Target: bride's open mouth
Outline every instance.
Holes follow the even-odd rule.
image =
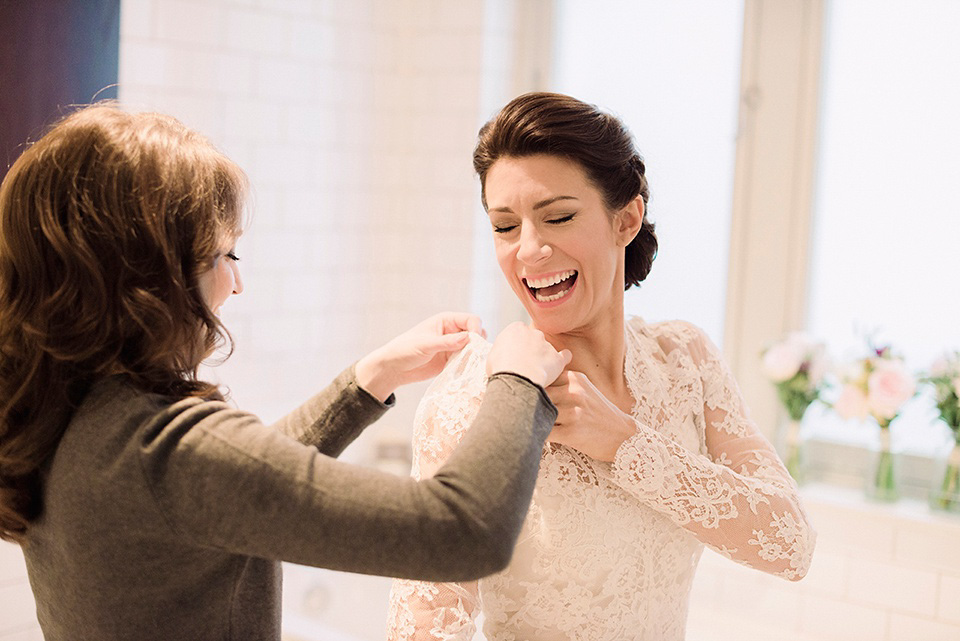
[[[579,274],[576,270],[567,270],[543,278],[535,279],[522,278],[524,283],[533,298],[540,303],[547,303],[561,300],[571,292]]]

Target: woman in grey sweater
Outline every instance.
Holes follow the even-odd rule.
[[[229,337],[217,316],[223,301],[243,289],[233,248],[240,231],[245,189],[244,174],[203,138],[165,115],[126,113],[112,106],[95,106],[71,114],[21,155],[0,187],[0,537],[22,544],[44,636],[51,639],[280,639],[280,560],[355,572],[440,581],[472,580],[507,565],[533,490],[541,449],[557,413],[542,389],[557,377],[571,356],[556,352],[537,331],[517,323],[500,334],[487,362],[489,376],[483,406],[462,446],[433,478],[419,482],[337,462],[335,458],[366,427],[391,406],[395,387],[434,376],[480,322],[464,313],[432,317],[346,369],[332,384],[273,426],[225,403],[216,387],[197,379],[197,365]]]

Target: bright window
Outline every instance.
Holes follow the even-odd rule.
[[[557,4],[556,49],[553,85],[556,90],[595,104],[620,116],[632,131],[646,163],[651,190],[650,217],[657,225],[660,252],[647,282],[626,294],[626,311],[651,321],[680,318],[699,324],[718,344],[722,338],[732,197],[743,8],[742,0],[687,0],[676,2],[649,0],[620,0],[616,1],[560,0]]]
[[[829,3],[823,62],[822,108],[809,296],[809,330],[826,341],[832,352],[842,359],[858,354],[866,334],[901,351],[913,370],[924,369],[942,350],[960,348],[960,259],[960,118],[960,4],[951,0],[845,0]],[[914,400],[894,427],[893,435],[907,451],[928,452],[946,436],[946,430],[933,421],[935,412],[929,396]],[[865,437],[869,426],[846,425],[828,416],[810,422],[809,429],[821,437],[854,442]]]

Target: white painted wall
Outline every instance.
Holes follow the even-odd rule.
[[[930,514],[925,504],[906,500],[895,506],[864,503],[860,491],[821,486],[803,489],[805,506],[818,533],[817,547],[809,574],[800,582],[790,582],[740,566],[713,552],[704,552],[691,597],[687,641],[738,641],[744,639],[774,639],[778,641],[954,641],[960,637],[960,550],[955,543],[960,535],[960,521],[948,515]]]

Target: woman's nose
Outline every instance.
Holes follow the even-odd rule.
[[[552,248],[547,244],[545,240],[539,233],[533,225],[521,227],[520,242],[520,246],[518,250],[517,257],[520,261],[529,264],[534,264],[548,258],[552,252]]]
[[[238,267],[234,264],[234,281],[233,294],[238,294],[242,293],[244,288],[242,278]]]

